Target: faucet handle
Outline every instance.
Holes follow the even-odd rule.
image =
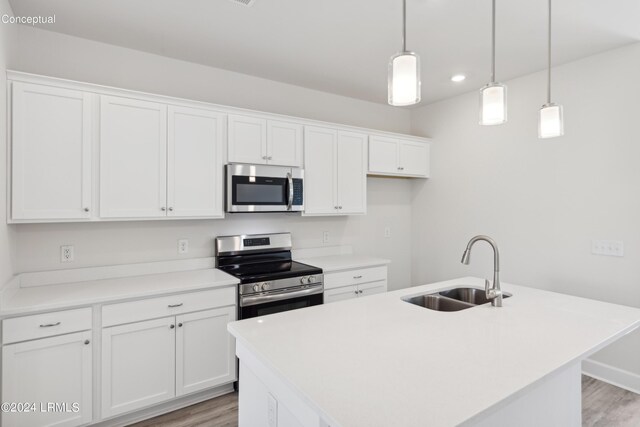
[[[502,291],[498,289],[494,289],[491,285],[490,281],[487,279],[485,279],[485,290],[486,298],[489,299],[494,299],[501,295],[502,295]]]

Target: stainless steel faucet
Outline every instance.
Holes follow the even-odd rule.
[[[467,245],[462,257],[461,262],[466,265],[469,265],[471,249],[476,242],[481,240],[486,242],[492,247],[494,254],[494,271],[493,284],[491,287],[489,280],[485,280],[485,291],[487,299],[490,299],[493,307],[502,307],[503,294],[500,287],[499,274],[499,252],[497,244],[492,238],[484,235],[479,235],[472,238]]]

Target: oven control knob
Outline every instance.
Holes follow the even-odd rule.
[[[260,286],[259,284],[255,284],[254,286],[253,284],[253,289],[255,292],[259,292],[260,290]]]
[[[307,279],[309,279],[305,276],[304,276],[300,278],[300,283],[303,284],[307,283]]]
[[[261,284],[261,288],[264,292],[265,291],[269,289],[269,284],[265,282]]]
[[[314,282],[315,281],[315,277],[312,275],[310,276],[308,276],[307,281],[308,284],[310,284]]]

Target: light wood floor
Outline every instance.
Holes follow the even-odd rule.
[[[640,395],[619,388],[583,375],[582,381],[583,427],[640,427]],[[133,427],[237,427],[237,393],[232,393],[133,425]]]

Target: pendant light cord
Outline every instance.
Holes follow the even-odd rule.
[[[403,15],[403,21],[402,40],[402,51],[406,53],[406,0],[403,0],[403,7],[402,11]]]
[[[492,58],[491,79],[491,83],[495,83],[495,60],[496,28],[495,24],[496,8],[496,0],[492,0]]]
[[[547,75],[548,79],[547,86],[547,104],[551,103],[551,32],[552,26],[551,21],[552,15],[551,10],[551,0],[548,0],[548,59],[548,66]]]

